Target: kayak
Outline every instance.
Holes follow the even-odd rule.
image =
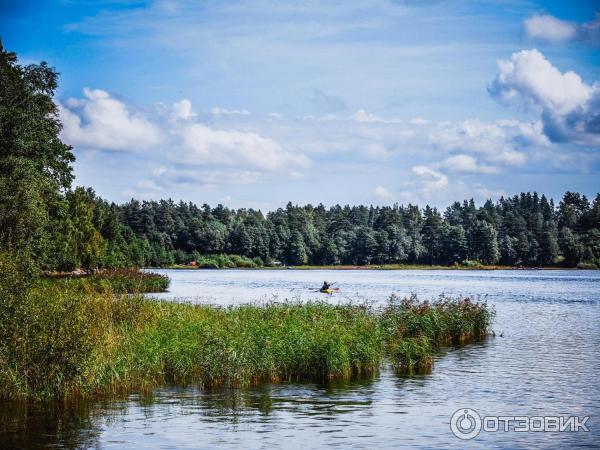
[[[331,294],[335,291],[339,291],[339,288],[331,288],[327,289],[322,289],[318,291],[321,293]]]

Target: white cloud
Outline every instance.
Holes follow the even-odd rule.
[[[570,71],[563,74],[547,60],[540,51],[533,49],[514,53],[509,61],[498,61],[500,72],[489,86],[490,95],[505,101],[516,101],[539,113],[545,135],[554,142],[572,142],[584,145],[600,146],[600,88],[599,84],[587,85],[576,72]]]
[[[250,167],[255,169],[272,171],[288,167],[306,167],[309,161],[303,154],[293,154],[286,151],[274,140],[263,137],[256,133],[233,130],[222,130],[214,129],[200,123],[193,123],[183,127],[177,132],[184,144],[182,150],[177,152],[176,157],[179,161],[183,161],[190,164],[200,165],[205,164]]]
[[[583,23],[562,20],[550,15],[535,15],[529,18],[524,21],[524,28],[528,37],[535,39],[544,40],[552,42],[565,42],[577,40],[590,43],[595,45],[600,43],[600,14],[597,14],[595,19],[589,22]]]
[[[230,115],[241,115],[246,116],[250,115],[250,112],[244,109],[240,110],[241,109],[232,109],[232,110],[219,107],[220,106],[216,106],[211,109],[211,113],[215,116]]]
[[[575,38],[577,34],[577,23],[566,21],[558,19],[550,15],[535,15],[525,20],[524,25],[526,33],[529,37],[558,42],[571,40]]]
[[[197,115],[192,109],[192,105],[190,100],[186,99],[182,99],[182,100],[173,104],[173,117],[176,119],[188,120],[193,118]]]
[[[422,165],[412,166],[410,173],[404,179],[397,197],[400,202],[423,204],[445,198],[449,191],[449,180],[447,176],[429,167]]]
[[[426,125],[432,122],[420,117],[416,117],[414,118],[413,118],[408,121],[410,124],[417,125]]]
[[[62,136],[65,142],[76,147],[104,150],[133,151],[138,150],[146,150],[159,144],[163,141],[163,136],[159,128],[140,113],[134,112],[124,103],[103,90],[84,88],[84,98],[78,99],[71,98],[63,105],[59,105],[60,117],[63,125]]]
[[[529,126],[523,125],[519,122],[510,123],[484,122],[477,119],[472,119],[461,122],[439,125],[431,130],[428,136],[429,143],[442,150],[449,152],[473,153],[482,158],[490,165],[499,165],[518,166],[524,164],[527,158],[521,147],[530,143],[525,141],[533,141],[532,137],[524,138],[523,129],[527,130],[529,135],[533,134]],[[541,144],[545,141],[540,139],[534,143]]]
[[[355,121],[360,123],[377,122],[382,122],[383,120],[379,117],[371,113],[369,113],[363,109],[358,109],[353,116],[353,117]]]
[[[490,90],[492,94],[506,100],[518,99],[561,114],[566,113],[581,105],[590,99],[593,89],[584,83],[579,75],[574,72],[570,71],[563,74],[546,59],[543,54],[536,49],[524,50],[512,54],[510,61],[498,61],[500,72],[490,85]]]
[[[478,174],[476,173],[487,174],[498,173],[499,169],[497,167],[482,165],[472,156],[463,154],[459,154],[448,158],[444,162],[439,165],[439,167],[444,168],[452,172],[463,173]]]
[[[400,119],[396,118],[384,118],[369,112],[363,109],[358,109],[352,116],[353,120],[359,123],[370,123],[393,124],[401,124],[404,122]],[[431,123],[420,118],[416,118],[408,121],[409,124],[418,125],[422,125]]]
[[[380,185],[375,188],[374,193],[377,197],[383,200],[390,200],[393,198],[393,194],[386,188]]]
[[[438,172],[429,168],[416,166],[412,171],[413,176],[408,176],[397,196],[399,202],[424,205],[425,204],[432,204],[444,207],[457,199],[466,199],[473,198],[477,202],[482,202],[488,199],[496,199],[502,196],[507,196],[506,190],[498,189],[489,189],[478,181],[472,183],[468,183],[459,179],[450,181],[447,177],[444,177]]]
[[[367,201],[374,199],[443,204],[455,199],[496,194],[477,184],[482,175],[507,173],[507,168],[519,168],[531,160],[541,167],[542,161],[558,160],[560,146],[552,146],[544,133],[546,123],[543,118],[530,122],[515,120],[484,121],[476,119],[454,122],[445,121],[411,120],[374,115],[364,110],[358,110],[358,122],[356,115],[315,117],[305,120],[297,117],[268,114],[213,114],[208,123],[201,121],[207,111],[196,113],[190,100],[184,99],[170,105],[157,105],[156,110],[144,114],[123,102],[119,102],[129,115],[152,126],[162,140],[144,155],[144,166],[140,166],[140,180],[131,183],[142,198],[159,198],[174,192],[214,192],[225,187],[242,192],[250,185],[267,186],[276,186],[284,180],[292,180],[310,190],[309,183],[320,183],[317,175],[304,178],[312,159],[317,166],[336,167],[335,173],[352,183],[361,177],[360,173],[384,174],[387,180],[396,176],[399,182],[393,191],[382,185],[363,188]],[[65,108],[67,113],[83,116],[83,106],[92,101],[87,96],[81,100],[70,99]],[[86,133],[96,128],[86,128],[86,121],[81,119],[80,133]],[[527,103],[540,110],[542,106],[530,99]],[[494,183],[499,183],[501,177],[493,177]]]
[[[184,167],[177,165],[172,165],[167,169],[158,173],[154,172],[152,175],[152,181],[162,189],[171,188],[175,186],[198,187],[213,187],[221,185],[246,185],[258,183],[264,179],[264,174],[259,171],[233,168],[220,168]]]
[[[489,122],[473,119],[457,122],[419,120],[415,123],[397,118],[376,116],[377,120],[364,110],[359,110],[359,122],[355,116],[321,118],[307,117],[290,120],[273,121],[268,117],[239,118],[242,128],[264,131],[278,142],[285,142],[287,151],[314,155],[315,159],[327,154],[334,158],[339,157],[332,155],[344,154],[346,159],[352,161],[363,161],[367,164],[374,164],[383,161],[398,167],[408,164],[417,165],[421,164],[443,172],[472,173],[497,173],[508,167],[524,166],[531,152],[549,146],[550,142],[544,134],[541,121],[525,122],[514,120],[503,120]],[[477,160],[477,168],[453,168],[440,164],[454,155],[467,155]]]
[[[188,164],[210,166],[224,166],[263,171],[272,171],[289,168],[297,170],[307,167],[308,159],[300,152],[288,152],[276,141],[254,132],[231,129],[225,130],[212,127],[197,121],[191,102],[187,99],[183,99],[173,104],[170,108],[162,104],[157,105],[159,114],[154,121],[140,113],[133,111],[131,107],[102,90],[95,90],[86,88],[82,99],[71,98],[60,108],[63,127],[63,137],[66,142],[77,147],[88,148],[96,150],[121,150],[126,151],[141,150],[154,151],[156,158],[168,156],[172,162],[184,162]],[[244,110],[226,110],[216,107],[211,112],[217,116],[234,114],[248,116],[248,112]]]
[[[448,177],[445,175],[426,166],[419,165],[412,167],[412,172],[422,178],[424,186],[429,189],[442,189],[448,185]]]

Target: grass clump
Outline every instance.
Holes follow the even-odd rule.
[[[485,338],[495,312],[482,302],[474,302],[467,298],[463,299],[453,299],[442,297],[438,300],[433,302],[426,301],[420,302],[414,294],[410,298],[400,299],[392,297],[382,314],[382,325],[387,336],[387,350],[394,365],[398,371],[410,373],[415,371],[424,372],[431,370],[433,363],[433,352],[439,346],[452,344],[458,345]]]

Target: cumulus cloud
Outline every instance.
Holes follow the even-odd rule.
[[[553,42],[565,42],[578,40],[590,43],[596,45],[600,44],[600,14],[597,14],[595,20],[584,23],[580,23],[562,20],[550,15],[535,15],[529,18],[524,21],[524,28],[527,36],[531,38]]]
[[[397,195],[398,201],[405,203],[448,205],[457,199],[464,199],[473,198],[479,202],[489,199],[494,199],[507,194],[503,189],[489,189],[480,182],[476,180],[472,183],[468,183],[460,179],[454,179],[450,180],[447,176],[437,171],[425,166],[414,166],[411,171],[411,175],[409,175]]]
[[[123,102],[113,97],[104,90],[84,88],[84,98],[79,99],[71,98],[64,104],[59,105],[61,121],[63,125],[62,136],[64,141],[76,147],[104,150],[123,151],[144,150],[157,145],[163,141],[163,136],[159,127],[141,114],[133,111]]]
[[[469,155],[463,154],[458,154],[460,155],[451,156],[440,164],[439,167],[450,171],[459,173],[476,174],[480,173],[483,174],[487,174],[498,173],[499,171],[498,167],[483,165],[479,164],[475,158]]]
[[[303,153],[313,154],[318,158],[325,154],[345,154],[349,158],[363,161],[368,164],[385,161],[389,164],[405,165],[408,161],[414,165],[425,165],[443,172],[470,173],[500,173],[508,167],[520,167],[526,164],[532,152],[543,152],[551,143],[544,133],[541,120],[530,122],[515,120],[484,121],[476,119],[453,122],[448,121],[404,120],[394,117],[376,116],[360,108],[355,114],[345,117],[313,118],[302,118],[292,123],[288,121],[268,121],[269,134],[279,142],[287,142],[289,151],[294,149]],[[476,166],[467,167],[464,157],[461,165],[442,162],[455,155],[467,155],[477,161]],[[264,129],[264,125],[256,125],[256,129]]]
[[[426,166],[419,165],[412,167],[412,172],[422,178],[424,186],[427,190],[440,189],[445,188],[448,184],[448,177],[445,175]]]
[[[383,200],[387,201],[392,199],[393,195],[388,189],[383,186],[380,185],[375,188],[374,193],[377,197]]]
[[[401,203],[426,203],[444,198],[449,191],[449,179],[445,174],[424,165],[416,165],[411,168],[410,172],[404,179],[397,197]]]
[[[308,161],[303,154],[294,154],[287,152],[274,140],[263,137],[256,133],[233,130],[220,130],[212,128],[200,123],[194,123],[185,126],[177,132],[181,138],[183,143],[182,151],[177,152],[176,158],[191,164],[209,164],[233,166],[246,166],[262,170],[272,171],[288,167],[307,167]]]
[[[534,142],[541,145],[545,143],[543,138],[537,138],[532,125],[523,124],[519,122],[509,123],[485,122],[475,119],[460,122],[447,124],[441,124],[431,130],[428,137],[429,143],[440,149],[445,151],[477,154],[490,165],[509,166],[519,166],[525,164],[527,157],[520,147]],[[531,136],[525,137],[523,133],[524,128]]]
[[[182,99],[182,100],[173,104],[173,119],[179,119],[188,120],[193,118],[197,115],[192,109],[191,101],[187,99]]]
[[[488,88],[491,95],[505,102],[517,102],[540,113],[544,133],[552,142],[571,142],[583,145],[600,146],[600,86],[596,83],[592,85],[586,84],[577,73],[571,71],[562,73],[546,59],[542,53],[534,49],[532,50],[523,50],[512,55],[510,60],[498,62],[499,72]]]
[[[503,60],[498,62],[500,72],[490,85],[490,93],[505,100],[518,99],[522,101],[564,114],[589,100],[593,90],[591,86],[586,85],[578,74],[572,71],[562,73],[547,60],[537,49],[514,52],[509,61]]]
[[[288,168],[299,169],[307,166],[308,160],[303,154],[287,152],[277,141],[257,133],[232,129],[225,130],[212,127],[196,120],[191,101],[183,99],[175,103],[170,107],[159,105],[159,115],[153,120],[140,113],[133,111],[131,107],[102,90],[95,90],[86,88],[82,99],[70,99],[60,108],[63,127],[63,139],[75,147],[90,148],[96,150],[121,150],[126,151],[155,149],[162,156],[169,156],[172,161],[195,165],[236,167],[262,171],[273,171]],[[250,115],[244,110],[227,110],[216,107],[211,111],[216,116],[233,114]]]

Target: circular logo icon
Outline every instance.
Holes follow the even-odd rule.
[[[475,410],[468,408],[461,408],[454,413],[451,418],[450,428],[454,435],[460,439],[467,440],[475,438],[480,433],[482,426],[481,416]]]

